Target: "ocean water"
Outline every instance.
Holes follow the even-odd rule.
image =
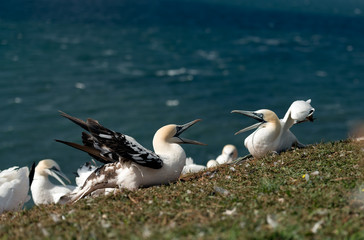
[[[202,165],[219,155],[223,146],[230,143],[238,147],[239,155],[248,154],[242,142],[249,133],[234,136],[235,132],[254,123],[252,119],[230,113],[233,109],[252,110],[267,108],[276,112],[282,118],[293,101],[312,99],[316,121],[295,126],[291,129],[302,143],[309,144],[346,139],[352,128],[363,121],[364,67],[364,20],[361,6],[347,7],[348,12],[332,11],[299,11],[293,7],[276,8],[240,5],[235,1],[120,1],[17,1],[1,2],[0,10],[0,170],[16,165],[25,166],[45,158],[55,159],[69,178],[74,179],[73,173],[79,165],[91,159],[88,155],[54,141],[54,139],[81,142],[81,129],[58,114],[60,110],[82,119],[93,118],[108,128],[132,136],[144,146],[151,149],[153,135],[158,128],[169,123],[182,124],[198,118],[204,119],[184,133],[185,137],[204,142],[209,146],[183,145],[187,155]]]

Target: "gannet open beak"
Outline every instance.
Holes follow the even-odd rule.
[[[174,136],[172,136],[176,138],[180,141],[177,142],[180,144],[187,144],[204,145],[208,145],[197,141],[187,139],[179,137],[179,135],[196,123],[200,121],[201,121],[201,119],[197,119],[195,120],[190,122],[182,125],[177,125],[176,128],[176,132]]]
[[[240,130],[233,135],[235,135],[251,130],[257,128],[262,124],[266,122],[263,117],[265,116],[261,113],[257,113],[252,111],[236,110],[234,110],[230,113],[237,113],[242,114],[249,117],[256,119],[259,123],[254,124],[250,126]]]
[[[65,174],[56,168],[55,167],[51,167],[53,168],[47,169],[47,173],[51,176],[57,179],[62,185],[66,186],[66,185],[60,177],[64,178],[66,180],[70,183],[72,182],[67,178]]]

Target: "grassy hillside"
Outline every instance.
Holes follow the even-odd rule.
[[[253,159],[248,160],[239,165],[230,166],[226,165],[198,174],[185,176],[179,181],[168,186],[160,186],[137,190],[133,192],[125,191],[110,196],[83,200],[73,205],[52,205],[33,208],[14,213],[6,213],[0,216],[0,239],[24,238],[29,239],[39,238],[62,239],[100,239],[109,238],[138,239],[143,238],[158,239],[244,239],[304,239],[341,238],[364,239],[364,154],[363,147],[350,141],[342,141],[331,143],[320,144],[257,160]]]

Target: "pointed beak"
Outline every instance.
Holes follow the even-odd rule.
[[[265,121],[262,113],[258,113],[251,111],[238,110],[234,110],[230,113],[238,113],[252,118],[260,122],[255,124],[254,124],[250,126],[240,130],[233,135],[235,135],[251,130],[257,128],[261,125],[265,123]]]
[[[64,173],[54,167],[51,167],[53,168],[49,169],[49,175],[57,179],[62,185],[66,186],[66,185],[60,177],[64,178],[68,183],[72,183],[71,182],[66,176]]]
[[[180,140],[179,143],[182,144],[189,144],[202,145],[206,145],[206,144],[196,141],[183,138],[179,137],[180,135],[181,134],[193,125],[198,122],[202,120],[201,119],[197,119],[195,120],[190,122],[182,125],[177,125],[176,130],[176,134],[173,136]]]

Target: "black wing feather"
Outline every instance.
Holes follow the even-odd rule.
[[[158,169],[163,166],[163,162],[157,154],[145,148],[131,137],[128,136],[121,133],[115,132],[104,127],[97,121],[92,119],[89,119],[85,122],[62,112],[61,115],[69,119],[91,133],[82,132],[82,139],[84,146],[72,143],[56,140],[86,152],[88,153],[97,160],[104,163],[110,163],[120,161],[132,161],[143,166]]]

